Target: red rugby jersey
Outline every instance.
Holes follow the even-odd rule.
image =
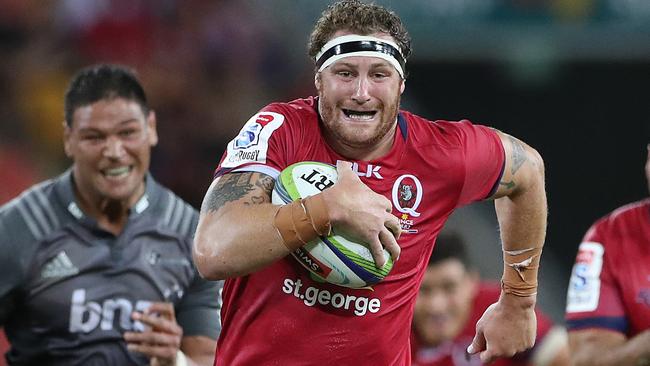
[[[589,229],[580,245],[568,290],[566,319],[568,330],[599,328],[617,331],[631,337],[650,328],[650,198],[620,208],[598,221]]]
[[[329,364],[354,365],[366,364],[387,365],[410,365],[409,335],[412,310],[422,276],[436,236],[453,210],[462,205],[488,197],[500,177],[504,161],[504,151],[498,136],[492,129],[467,122],[429,121],[405,111],[399,111],[398,126],[391,151],[382,158],[371,161],[354,161],[338,154],[327,145],[321,134],[316,97],[285,103],[275,103],[267,106],[247,122],[237,137],[230,142],[217,171],[217,176],[228,172],[259,171],[275,177],[290,164],[302,161],[316,161],[333,164],[338,160],[352,161],[360,179],[374,191],[390,199],[393,204],[393,214],[399,217],[404,233],[398,241],[402,249],[400,258],[386,278],[371,289],[350,289],[313,280],[308,273],[291,255],[253,274],[227,280],[223,289],[222,330],[218,343],[215,365],[284,365]]]

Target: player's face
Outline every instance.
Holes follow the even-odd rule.
[[[414,326],[422,342],[434,346],[456,337],[462,330],[468,320],[478,280],[475,274],[467,271],[463,264],[455,259],[447,259],[428,267],[424,275],[414,310]]]
[[[368,159],[379,157],[389,151],[395,129],[400,97],[404,89],[404,82],[397,70],[387,61],[377,57],[354,56],[340,59],[316,74],[315,83],[319,96],[319,104],[320,114],[324,124],[324,133],[326,141],[338,152],[351,157]],[[387,34],[379,33],[371,36],[392,40]],[[333,37],[341,36],[350,33],[338,31]]]
[[[157,142],[155,115],[152,111],[147,117],[138,103],[122,98],[102,100],[89,105],[80,107],[74,111],[72,126],[65,129],[65,150],[67,155],[72,158],[75,181],[77,188],[85,199],[90,199],[94,203],[99,203],[105,200],[113,200],[126,201],[130,205],[136,202],[144,191],[144,177],[149,168],[151,149]]]

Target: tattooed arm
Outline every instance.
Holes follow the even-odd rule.
[[[480,358],[486,364],[498,357],[509,357],[534,345],[536,330],[536,320],[534,309],[536,298],[537,271],[536,264],[532,259],[538,260],[545,239],[547,208],[544,180],[544,168],[541,156],[533,149],[519,140],[498,131],[506,154],[504,172],[497,191],[494,196],[505,260],[509,263],[517,263],[519,266],[508,266],[508,277],[508,283],[514,283],[517,287],[517,291],[503,290],[498,302],[490,306],[476,325],[476,335],[472,343],[470,353],[480,353]],[[519,268],[525,275],[525,281],[519,278],[515,267]],[[523,282],[525,288],[534,283],[534,287],[530,287],[525,291],[520,291],[519,287]]]
[[[504,251],[514,251],[543,246],[546,230],[547,206],[545,189],[543,160],[537,151],[516,138],[504,133],[498,132],[504,147],[506,160],[503,174],[497,191],[493,197],[495,201],[495,207],[498,219]]]
[[[290,253],[272,222],[279,207],[271,204],[270,196],[274,185],[273,179],[265,174],[253,172],[227,174],[215,180],[209,188],[203,203],[194,241],[193,257],[199,271],[207,279],[215,280],[244,275],[256,271]],[[399,256],[400,248],[396,240],[400,233],[399,220],[390,213],[391,204],[389,200],[369,189],[351,169],[351,163],[339,162],[337,166],[338,180],[333,186],[320,193],[327,207],[331,224],[339,231],[368,244],[379,266],[383,265],[382,247],[386,248],[396,260]]]
[[[194,242],[193,257],[199,271],[204,277],[214,280],[244,275],[254,271],[280,258],[286,256],[289,252],[282,242],[273,224],[273,219],[278,207],[271,204],[270,196],[275,181],[270,176],[256,172],[243,172],[226,174],[214,180],[207,192],[203,202]]]

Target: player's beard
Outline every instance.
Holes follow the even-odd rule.
[[[389,132],[393,131],[396,124],[397,115],[401,98],[401,94],[398,91],[393,99],[387,104],[380,103],[376,108],[377,112],[381,116],[379,122],[369,127],[368,125],[355,126],[351,123],[340,120],[343,107],[341,102],[332,102],[326,97],[321,94],[319,97],[319,112],[324,125],[326,139],[332,145],[343,145],[347,147],[355,149],[370,150],[384,140]]]

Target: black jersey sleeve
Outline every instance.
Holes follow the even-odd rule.
[[[0,326],[4,325],[10,315],[15,307],[15,301],[20,284],[23,282],[28,264],[30,263],[36,246],[36,239],[32,237],[29,230],[25,227],[25,224],[16,213],[15,210],[9,210],[5,208],[0,210]]]
[[[222,305],[221,293],[223,286],[223,281],[209,281],[202,278],[193,263],[193,268],[194,276],[187,293],[181,300],[175,309],[176,313],[177,321],[183,329],[183,334],[189,336],[206,336],[210,338],[217,339],[221,330],[220,313]],[[186,238],[191,249],[193,240],[195,230],[198,223],[198,212],[194,209],[188,234]]]
[[[222,303],[221,298],[221,292],[223,285],[223,281],[209,281],[202,278],[195,269],[195,277],[187,293],[180,302],[176,308],[176,313],[177,321],[183,329],[183,334],[187,336],[196,336],[201,335],[216,339],[221,331],[220,316],[220,312]]]

